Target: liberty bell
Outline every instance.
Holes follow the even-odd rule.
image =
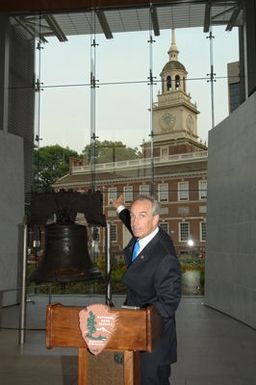
[[[69,282],[87,280],[93,280],[102,278],[102,274],[93,264],[90,258],[88,247],[88,243],[87,230],[86,226],[75,223],[76,212],[83,212],[89,224],[105,226],[105,216],[102,214],[103,208],[102,198],[100,193],[79,193],[78,192],[66,192],[39,194],[34,199],[31,208],[31,223],[39,224],[46,220],[46,217],[55,213],[57,218],[55,223],[45,224],[45,245],[43,258],[37,270],[32,273],[29,280],[38,284],[44,282],[60,282],[64,283]]]

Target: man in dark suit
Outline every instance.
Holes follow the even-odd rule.
[[[128,290],[126,301],[126,305],[142,307],[153,304],[164,321],[164,331],[156,347],[152,353],[145,352],[140,353],[140,363],[141,385],[170,385],[169,379],[171,372],[171,364],[177,361],[177,342],[176,333],[175,312],[179,304],[181,296],[181,278],[180,265],[176,255],[172,241],[168,234],[159,227],[159,214],[160,208],[158,202],[151,197],[145,196],[138,196],[133,202],[129,211],[122,205],[123,199],[121,195],[114,203],[120,218],[132,234],[132,238],[124,250],[124,255],[127,266],[127,270],[123,277],[123,281],[126,285]],[[139,242],[139,251],[134,254]]]

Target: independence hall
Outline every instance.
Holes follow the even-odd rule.
[[[179,52],[176,45],[175,33],[173,29],[171,45],[168,53],[169,59],[161,71],[161,89],[158,93],[157,100],[153,105],[152,114],[152,141],[140,144],[142,151],[143,157],[132,160],[106,163],[98,163],[93,166],[79,159],[71,159],[69,173],[57,181],[53,186],[55,191],[72,189],[76,191],[87,191],[91,189],[93,177],[95,181],[95,189],[101,191],[103,196],[104,213],[109,224],[110,230],[112,252],[117,256],[121,256],[121,251],[128,241],[130,237],[129,233],[118,218],[112,203],[122,192],[127,208],[137,194],[155,194],[161,205],[160,225],[172,236],[178,256],[186,254],[202,257],[205,255],[207,202],[207,167],[208,155],[206,146],[198,136],[197,131],[197,116],[199,112],[196,105],[187,91],[187,72],[185,67],[178,59]],[[103,257],[105,245],[105,231],[93,228],[91,232],[97,259]]]

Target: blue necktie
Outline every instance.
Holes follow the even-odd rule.
[[[139,253],[140,248],[139,241],[140,240],[136,240],[135,244],[134,245],[132,256],[132,261],[134,261],[137,257],[137,256]]]

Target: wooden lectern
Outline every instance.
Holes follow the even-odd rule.
[[[112,309],[109,311],[118,313],[118,321],[116,329],[105,349],[107,351],[124,351],[124,371],[123,375],[124,381],[124,385],[139,385],[139,369],[138,356],[137,352],[142,351],[151,352],[159,338],[162,332],[162,320],[152,305],[144,309]],[[88,352],[87,347],[80,330],[79,321],[79,312],[84,308],[80,307],[64,306],[60,304],[54,304],[47,307],[46,322],[46,344],[47,348],[60,347],[74,347],[78,348],[78,385],[89,385],[88,378]]]

